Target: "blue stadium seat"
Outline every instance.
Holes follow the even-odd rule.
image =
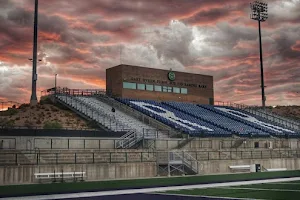
[[[168,105],[187,114],[192,115],[192,116],[205,121],[219,127],[229,131],[241,137],[268,137],[271,135],[268,133],[260,130],[248,125],[219,114],[198,106],[194,104],[187,103],[171,102],[165,102],[164,104]]]
[[[197,136],[214,137],[231,137],[232,133],[228,130],[219,127],[200,119],[194,117],[190,115],[183,112],[177,110],[165,104],[149,100],[140,100],[120,99],[116,99],[125,104],[130,106],[135,109],[163,123],[180,131],[182,131],[191,135]]]
[[[117,98],[116,100],[133,108],[165,124],[178,130],[195,136],[216,137],[230,137],[234,134],[243,137],[270,137],[270,135],[278,137],[300,137],[300,133],[296,133],[295,131],[284,128],[265,119],[253,115],[244,111],[229,107],[222,106],[202,105],[198,105],[189,103],[175,102],[164,102],[160,103],[150,100],[138,100]]]

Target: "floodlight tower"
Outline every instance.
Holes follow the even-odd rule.
[[[38,27],[38,0],[35,0],[34,20],[34,34],[33,41],[34,39],[33,46],[33,56],[32,60],[33,65],[32,78],[32,92],[30,100],[30,105],[36,105],[37,103],[36,87],[37,75],[36,71],[37,65],[37,45]]]
[[[259,31],[259,39],[260,55],[261,73],[261,81],[262,99],[262,105],[264,109],[265,107],[265,103],[266,99],[265,94],[264,88],[265,90],[264,82],[264,78],[263,63],[262,50],[261,31],[261,22],[263,22],[267,20],[268,16],[268,7],[267,3],[259,2],[260,1],[256,1],[252,3],[250,3],[250,7],[252,11],[251,15],[250,13],[250,18],[254,20],[258,21]]]

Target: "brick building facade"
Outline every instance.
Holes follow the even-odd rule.
[[[214,99],[213,82],[213,78],[212,76],[179,72],[168,70],[141,67],[128,65],[120,65],[113,67],[106,70],[106,85],[107,95],[115,97],[137,99],[145,100],[168,101],[187,102],[203,104],[213,104]]]

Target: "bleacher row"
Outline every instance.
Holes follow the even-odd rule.
[[[138,100],[117,98],[116,100],[141,112],[175,129],[194,136],[213,137],[231,137],[232,135],[236,135],[240,137],[269,137],[271,136],[285,138],[287,137],[292,138],[296,138],[300,136],[300,133],[280,126],[264,118],[256,116],[246,111],[224,106],[198,105],[190,103],[174,102],[159,102],[148,100]]]

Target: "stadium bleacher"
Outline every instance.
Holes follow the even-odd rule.
[[[231,137],[232,135],[236,135],[240,137],[268,137],[272,136],[277,137],[287,137],[292,138],[299,137],[300,134],[295,131],[284,128],[267,120],[250,114],[245,111],[234,108],[222,106],[202,105],[198,105],[189,103],[173,102],[159,102],[148,100],[143,100],[125,99],[117,98],[116,100],[133,108],[173,128],[194,136],[215,137]]]

